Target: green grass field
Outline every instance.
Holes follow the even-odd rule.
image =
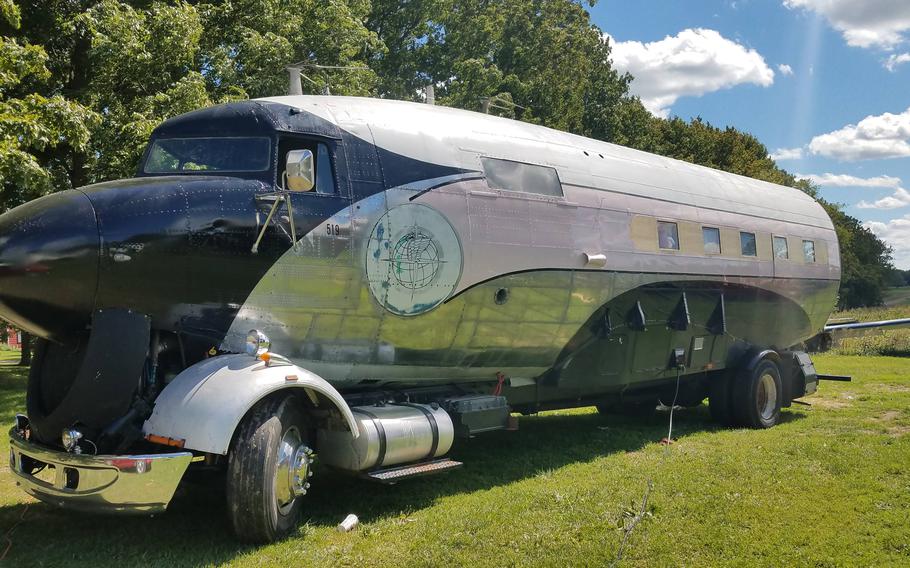
[[[229,536],[220,481],[210,478],[185,483],[166,514],[153,518],[115,518],[70,514],[31,500],[17,488],[6,465],[0,473],[0,532],[20,523],[0,543],[0,554],[11,542],[4,566],[96,565],[113,561],[120,565],[210,565],[219,564],[292,566],[463,565],[609,565],[615,558],[623,530],[651,478],[654,482],[647,515],[630,536],[622,565],[867,566],[910,566],[910,359],[821,355],[815,359],[820,372],[854,375],[854,383],[823,383],[811,406],[786,409],[783,424],[768,431],[723,429],[710,422],[706,406],[675,413],[674,443],[666,456],[658,441],[666,435],[667,413],[635,418],[603,417],[588,409],[522,418],[519,432],[495,432],[458,445],[452,454],[466,464],[460,471],[385,487],[318,471],[300,532],[289,540],[263,548],[238,545]],[[6,425],[24,404],[25,371],[7,365],[0,368],[0,418]],[[336,533],[334,526],[350,511],[359,515],[363,523],[351,534]]]
[[[901,306],[910,306],[910,286],[898,288],[892,288],[885,290],[883,296],[884,305],[888,307]]]
[[[870,330],[865,336],[837,339],[831,352],[842,355],[879,355],[905,357],[910,357],[910,329],[891,329],[886,331],[876,330]],[[835,318],[854,318],[862,322],[866,322],[910,318],[910,303],[895,302],[881,307],[855,309],[838,312],[831,316]],[[885,292],[901,291],[905,289],[892,289]]]

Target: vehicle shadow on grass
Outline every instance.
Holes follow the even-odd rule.
[[[487,489],[525,479],[572,464],[586,462],[609,455],[637,451],[649,444],[657,443],[668,434],[668,414],[657,412],[643,416],[603,415],[594,412],[586,414],[546,415],[521,418],[518,432],[493,432],[468,440],[457,440],[449,456],[464,463],[463,468],[439,476],[414,479],[389,486],[338,475],[314,485],[315,493],[307,504],[305,518],[310,524],[334,526],[349,512],[354,512],[364,522],[426,507],[441,497]],[[711,421],[707,405],[694,408],[677,410],[674,416],[673,439],[677,440],[695,432],[722,430],[727,429]],[[797,412],[783,412],[781,422],[785,423],[804,418],[804,414]]]
[[[539,473],[617,453],[635,451],[667,435],[667,413],[642,416],[587,414],[552,414],[522,418],[518,432],[494,432],[469,440],[458,440],[450,456],[465,463],[464,467],[441,476],[409,480],[389,487],[334,473],[325,468],[318,468],[311,493],[307,498],[303,522],[316,527],[335,526],[348,512],[354,512],[365,522],[429,507],[440,497],[483,490],[535,476]],[[50,565],[95,565],[107,559],[145,564],[184,565],[222,564],[246,553],[255,553],[258,547],[238,544],[230,534],[224,498],[224,477],[219,475],[196,474],[182,484],[167,513],[153,517],[110,517],[71,513],[40,503],[0,506],[0,532],[16,525],[9,537],[12,544],[4,563]],[[690,433],[723,429],[712,422],[706,406],[678,411],[674,420],[674,438],[681,438]],[[11,473],[7,469],[0,476],[0,495],[8,502],[18,498]],[[10,397],[0,396],[0,416],[14,414]],[[802,418],[804,414],[790,411],[783,414],[784,423]],[[8,544],[0,539],[0,554]],[[0,395],[10,392],[0,386]]]

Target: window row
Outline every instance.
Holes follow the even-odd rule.
[[[665,250],[680,250],[679,229],[677,223],[665,221],[657,221],[658,247]],[[703,249],[705,254],[712,255],[722,255],[721,233],[719,228],[702,226]],[[746,257],[758,257],[756,235],[754,232],[739,231],[740,248],[739,255]],[[789,245],[787,237],[779,236],[772,236],[772,243],[774,258],[780,260],[790,260]],[[803,258],[806,263],[816,263],[815,241],[802,239]]]

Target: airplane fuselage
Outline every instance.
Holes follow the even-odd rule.
[[[138,176],[52,195],[4,215],[8,243],[18,244],[19,258],[5,248],[4,316],[25,329],[61,341],[85,328],[94,310],[123,307],[150,316],[152,329],[177,334],[184,365],[213,352],[241,352],[248,330],[259,329],[271,338],[273,351],[322,376],[343,392],[387,384],[411,385],[493,381],[499,372],[511,378],[510,385],[535,384],[534,393],[514,386],[516,400],[575,399],[657,382],[673,375],[666,362],[674,348],[685,349],[691,374],[728,365],[737,342],[785,349],[818,333],[833,308],[840,274],[838,242],[830,220],[814,199],[796,190],[510,120],[427,105],[342,97],[279,97],[208,108],[164,122],[154,133]],[[266,224],[271,201],[263,195],[280,186],[285,152],[308,147],[317,157],[317,188],[291,195],[297,241],[293,243],[286,208]],[[230,163],[205,164],[205,153],[185,148],[224,139],[212,152],[237,152],[244,171],[231,171]],[[40,234],[33,229],[56,223],[58,230]],[[251,245],[264,228],[263,241],[254,254]],[[75,241],[65,227],[81,223]]]

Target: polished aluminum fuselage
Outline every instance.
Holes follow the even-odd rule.
[[[794,345],[820,330],[834,306],[840,274],[838,244],[832,223],[820,205],[800,191],[535,126],[464,111],[392,101],[333,97],[284,97],[268,100],[318,115],[358,139],[395,154],[465,171],[389,188],[362,198],[350,192],[348,205],[304,236],[270,268],[243,303],[221,347],[238,351],[248,330],[260,329],[272,338],[273,349],[342,388],[384,383],[448,382],[490,380],[500,371],[518,381],[533,380],[552,367],[573,336],[598,309],[625,292],[660,283],[712,283],[758,289],[784,299],[803,312],[807,325],[774,330],[778,349]],[[481,156],[549,166],[559,173],[563,197],[493,189],[482,174]],[[429,227],[437,262],[430,267],[432,279],[418,285],[401,279],[401,238],[422,239],[425,234],[411,227]],[[670,221],[679,225],[680,250],[658,248],[656,221]],[[376,155],[349,161],[353,180],[393,166]],[[705,254],[701,230],[704,225],[721,229],[721,254]],[[740,230],[756,234],[757,254],[749,258],[740,253]],[[771,236],[788,238],[789,259],[774,258]],[[802,256],[802,240],[815,241],[816,262],[807,262]],[[319,195],[301,195],[293,204],[300,210]],[[594,267],[586,262],[590,255],[606,255],[606,264]]]

